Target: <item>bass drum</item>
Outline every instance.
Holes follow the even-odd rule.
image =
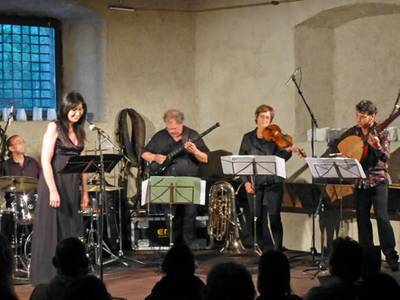
[[[28,267],[30,265],[31,255],[31,250],[32,240],[33,230],[27,237],[23,245],[23,257]]]

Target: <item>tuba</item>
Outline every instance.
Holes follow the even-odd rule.
[[[239,223],[237,219],[235,199],[235,191],[232,185],[225,181],[218,181],[210,188],[209,195],[209,215],[208,232],[210,237],[218,241],[225,240],[225,245],[221,252],[228,249],[240,254],[244,249],[239,236]]]

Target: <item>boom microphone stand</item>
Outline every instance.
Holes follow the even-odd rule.
[[[127,267],[129,267],[125,260],[144,265],[146,264],[139,260],[129,258],[125,256],[122,247],[122,202],[121,191],[119,188],[118,193],[118,227],[119,234],[118,238],[119,240],[119,244],[118,254],[116,257],[112,252],[111,255],[113,257],[111,261],[116,261]],[[99,151],[100,158],[103,157],[102,147],[101,146],[102,142],[102,138],[112,145],[114,149],[128,161],[130,160],[123,152],[119,146],[115,145],[109,136],[105,131],[91,123],[88,122],[90,130],[97,132],[98,152]],[[102,160],[100,159],[100,197],[99,206],[101,207],[101,211],[104,211],[104,204],[105,192],[104,162],[103,165],[103,169],[101,168]],[[103,221],[101,217],[101,226],[99,226],[100,235],[102,238],[103,230]],[[100,262],[100,266],[104,265],[103,264],[102,259],[102,249],[99,253],[101,259]],[[102,242],[99,241],[99,244],[102,245]]]
[[[310,143],[311,147],[311,156],[315,158],[315,131],[317,127],[318,129],[318,124],[313,113],[304,96],[299,84],[296,80],[296,75],[295,77],[296,71],[291,75],[290,79],[294,84],[300,97],[302,100],[308,112],[310,117],[311,127],[311,139]],[[323,197],[321,193],[315,212],[312,213],[312,244],[310,250],[312,257],[312,263],[314,266],[317,262],[315,258],[317,251],[315,245],[315,217],[319,212],[322,205]],[[314,193],[312,193],[313,203],[315,203],[315,198]],[[296,70],[300,71],[300,77],[301,75],[301,69],[299,68]],[[321,261],[319,261],[318,264],[321,268]],[[312,180],[313,187],[314,185],[314,177]]]

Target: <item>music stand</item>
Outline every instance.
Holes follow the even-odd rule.
[[[173,245],[173,228],[172,224],[174,216],[172,210],[172,205],[179,204],[188,204],[205,205],[205,182],[199,178],[195,177],[177,176],[151,176],[150,178],[142,182],[142,195],[141,204],[144,205],[147,203],[169,205],[168,219],[169,233],[169,244],[171,248]]]
[[[338,157],[334,158],[318,158],[308,157],[305,159],[312,175],[313,179],[335,179],[339,180],[339,184],[343,184],[343,180],[354,180],[362,178],[367,178],[362,167],[358,160],[355,159]],[[321,259],[317,274],[314,275],[316,276],[319,271],[325,268],[321,264],[324,257],[324,253],[323,249],[324,245],[321,245]],[[322,204],[323,197],[321,195],[314,215],[319,213],[320,208]],[[313,226],[313,236],[315,236],[315,226]]]
[[[277,156],[269,155],[232,155],[230,156],[222,156],[221,159],[222,167],[224,174],[237,176],[238,175],[242,175],[249,176],[253,187],[255,190],[255,179],[257,175],[275,175],[286,179],[285,160]],[[257,225],[256,223],[258,218],[256,214],[256,193],[252,193],[253,203],[253,250],[257,255],[261,255],[262,252],[257,242]],[[271,238],[273,239],[272,233]]]
[[[113,169],[123,156],[118,154],[103,154],[99,155],[83,155],[70,157],[67,163],[62,170],[59,171],[60,173],[65,174],[77,173],[81,174],[86,173],[98,173],[100,180],[100,195],[98,203],[100,208],[99,212],[98,227],[99,259],[100,275],[100,279],[103,280],[103,257],[102,253],[103,245],[103,213],[104,209],[105,189],[105,182],[104,173],[109,172]]]

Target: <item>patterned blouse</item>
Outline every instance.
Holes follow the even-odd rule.
[[[369,135],[364,135],[360,127],[355,126],[345,131],[339,139],[335,141],[336,143],[335,147],[337,148],[337,144],[342,140],[348,136],[353,135],[361,137],[364,142],[363,156],[360,162],[366,175],[366,179],[360,179],[355,182],[356,187],[361,188],[369,188],[373,187],[377,184],[386,181],[386,180],[390,182],[390,177],[388,173],[388,160],[390,156],[390,147],[389,134],[386,129],[376,134],[380,141],[382,148],[378,150],[373,148],[367,141]],[[375,123],[374,127],[377,125]]]

